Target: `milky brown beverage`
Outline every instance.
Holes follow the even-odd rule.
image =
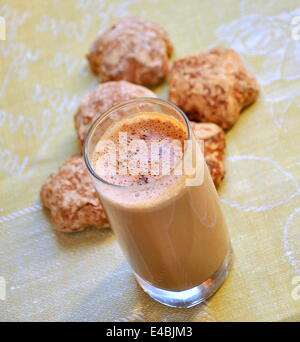
[[[199,285],[207,280],[221,267],[230,248],[229,239],[225,222],[220,207],[215,188],[203,159],[198,167],[204,170],[203,183],[197,186],[187,186],[185,175],[176,175],[174,170],[184,153],[184,142],[188,137],[187,127],[174,117],[160,113],[137,113],[115,122],[103,134],[95,148],[91,160],[93,169],[105,181],[95,184],[113,230],[135,273],[141,278],[152,285],[165,290],[176,291],[186,290]],[[103,143],[110,140],[117,148],[117,152],[110,161],[103,162],[105,154],[109,148]],[[152,158],[151,143],[160,143],[158,150],[158,158]],[[128,144],[127,154],[123,153],[120,142],[126,140]],[[172,174],[162,174],[166,162],[170,168]],[[164,154],[164,146],[172,145],[171,153]],[[140,142],[130,149],[130,143],[137,140]],[[137,154],[140,162],[135,165]],[[139,172],[147,169],[148,164],[148,172]]]

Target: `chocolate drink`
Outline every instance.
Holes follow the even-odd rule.
[[[130,115],[112,124],[100,138],[95,148],[91,159],[91,163],[94,170],[105,182],[94,183],[97,189],[113,230],[136,275],[157,288],[172,291],[183,291],[197,286],[206,281],[221,267],[230,248],[229,237],[214,185],[209,174],[208,168],[203,160],[195,167],[204,169],[202,185],[194,186],[186,186],[186,175],[176,175],[175,169],[185,152],[183,141],[188,138],[188,131],[182,122],[165,114],[148,112]],[[158,142],[165,146],[176,140],[170,154],[165,154],[159,149],[159,159],[153,164],[151,158],[151,143]],[[102,142],[111,141],[117,146],[116,162],[110,164],[103,158],[107,149]],[[120,144],[120,135],[128,144],[137,139],[143,142],[137,149],[128,149],[127,158],[122,155]],[[128,163],[132,162],[138,154],[145,165],[154,166],[148,172],[140,173],[133,162],[129,171]],[[169,163],[171,174],[162,174],[164,163]]]

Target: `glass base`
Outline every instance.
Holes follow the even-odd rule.
[[[135,275],[137,281],[144,291],[151,297],[162,304],[172,307],[181,308],[188,308],[196,305],[204,301],[215,293],[219,288],[222,284],[226,278],[228,274],[232,264],[233,256],[232,249],[230,249],[222,265],[211,277],[201,284],[197,286],[187,290],[181,291],[170,291],[161,289],[154,286],[150,284],[144,280],[136,274]]]

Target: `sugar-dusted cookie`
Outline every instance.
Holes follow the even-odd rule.
[[[75,124],[75,129],[76,129],[80,146],[82,147],[84,139],[87,133],[89,128],[96,118],[101,114],[111,107],[121,102],[132,98],[145,97],[158,97],[152,91],[142,86],[136,85],[126,81],[113,81],[101,84],[93,91],[85,95],[74,118]]]
[[[259,86],[256,80],[246,69],[237,53],[229,48],[221,47],[217,47],[209,51],[182,58],[174,62],[171,70],[169,76],[170,85],[169,90],[169,100],[177,105],[186,113],[190,120],[201,122],[212,122],[217,124],[224,129],[230,128],[238,120],[241,110],[255,101],[259,92]]]
[[[204,152],[205,160],[208,166],[213,180],[216,187],[220,184],[224,177],[226,172],[224,165],[224,152],[226,145],[225,135],[223,129],[217,125],[212,123],[201,123],[191,122],[191,126],[197,140],[201,140],[204,141]]]
[[[41,200],[44,206],[50,209],[52,222],[57,230],[65,232],[70,232],[79,231],[89,226],[93,226],[97,228],[104,228],[109,226],[106,216],[99,199],[98,195],[95,190],[81,155],[75,155],[70,158],[55,172],[50,175],[41,189]]]
[[[113,80],[126,80],[137,84],[146,85],[152,85],[161,81],[168,74],[168,58],[171,56],[173,48],[166,31],[158,24],[150,22],[134,17],[127,17],[122,19],[99,36],[97,40],[93,43],[87,56],[89,62],[92,70],[99,75],[102,82]]]

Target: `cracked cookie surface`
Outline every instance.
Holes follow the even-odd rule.
[[[225,129],[232,127],[239,118],[241,110],[255,101],[259,92],[259,86],[256,80],[246,69],[237,53],[229,48],[221,47],[217,47],[209,51],[182,58],[174,62],[169,75],[169,100],[182,109],[190,119],[199,122],[213,122]]]
[[[84,163],[82,155],[75,155],[70,158],[55,172],[50,175],[41,189],[40,196],[44,207],[50,209],[51,219],[56,229],[63,232],[73,232],[82,230],[90,226],[98,228],[105,228],[109,226],[106,216],[97,193],[93,186],[92,181]]]
[[[168,59],[172,54],[173,48],[166,31],[158,24],[147,21],[134,17],[127,17],[120,20],[115,24],[99,36],[93,43],[87,56],[91,68],[93,72],[99,75],[101,82],[112,80],[126,80],[137,84],[146,85],[153,85],[159,83],[168,74]]]

